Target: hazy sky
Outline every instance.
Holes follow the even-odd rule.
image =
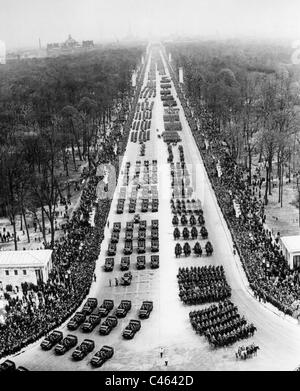
[[[76,40],[91,39],[98,41],[112,39],[122,39],[129,33],[143,37],[154,35],[180,34],[189,35],[216,35],[220,37],[245,36],[266,36],[270,38],[282,37],[289,38],[293,41],[300,40],[300,0],[130,0],[0,0],[0,39],[6,42],[8,48],[26,46],[37,46],[39,36],[44,46],[48,42],[60,42],[66,39],[69,32]]]

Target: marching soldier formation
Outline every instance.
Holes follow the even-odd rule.
[[[212,346],[217,347],[221,347],[231,345],[237,341],[254,335],[256,328],[252,323],[248,325],[245,318],[239,315],[237,307],[229,300],[225,300],[217,305],[214,304],[204,310],[190,312],[189,315],[192,326],[199,335],[204,335]]]

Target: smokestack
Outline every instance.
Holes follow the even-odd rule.
[[[41,39],[39,37],[39,49],[41,50],[42,49],[41,44]]]

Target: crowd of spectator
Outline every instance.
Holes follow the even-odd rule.
[[[97,167],[95,166],[89,173],[87,181],[82,193],[79,207],[75,210],[65,225],[64,230],[65,234],[62,240],[56,241],[54,246],[53,267],[50,273],[48,281],[37,286],[22,284],[22,298],[13,298],[6,296],[8,300],[5,323],[0,324],[0,357],[15,353],[25,346],[35,341],[61,324],[77,309],[88,293],[94,276],[95,264],[99,254],[105,226],[111,203],[111,199],[97,199],[97,185],[101,177],[97,176]],[[97,165],[104,162],[115,165],[117,175],[120,164],[118,156],[124,154],[135,107],[137,103],[145,71],[145,66],[139,78],[134,96],[128,106],[130,111],[126,121],[123,125],[123,132],[111,132],[109,137],[102,142],[102,150],[97,159]],[[93,207],[96,209],[93,227],[89,221]],[[116,152],[110,147],[117,144],[118,148]]]

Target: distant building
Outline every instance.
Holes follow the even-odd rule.
[[[69,35],[66,41],[62,43],[51,43],[47,44],[47,55],[50,56],[54,56],[64,54],[70,54],[78,51],[90,49],[94,48],[94,42],[91,40],[83,41],[82,44],[81,44],[74,39],[71,35]]]
[[[23,251],[0,251],[0,284],[4,290],[7,285],[12,285],[13,289],[17,286],[21,289],[21,283],[27,282],[28,283],[32,283],[36,285],[39,282],[47,282],[49,274],[52,268],[52,250],[25,250]]]

